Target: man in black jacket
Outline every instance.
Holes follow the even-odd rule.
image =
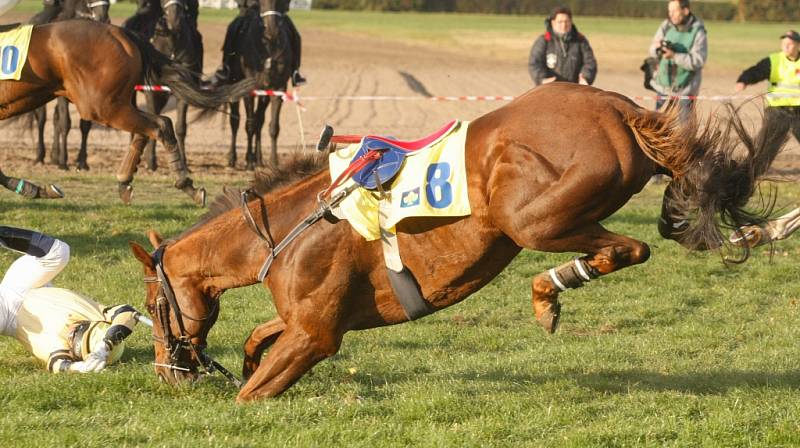
[[[572,21],[572,11],[564,6],[555,9],[551,17],[545,20],[546,32],[537,38],[530,52],[529,65],[529,73],[536,86],[555,81],[564,81],[590,85],[594,82],[597,72],[597,64],[591,47],[585,36],[578,32]]]

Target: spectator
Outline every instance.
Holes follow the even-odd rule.
[[[556,81],[563,81],[590,85],[594,82],[597,72],[597,64],[591,47],[585,36],[578,32],[572,21],[572,13],[570,9],[565,7],[557,7],[545,22],[546,30],[544,34],[540,35],[534,43],[530,53],[529,62],[529,73],[536,86]]]
[[[689,0],[670,0],[668,4],[668,18],[661,23],[654,36],[649,51],[651,57],[657,58],[659,62],[658,70],[651,83],[656,92],[664,96],[694,96],[698,95],[702,79],[702,70],[707,58],[707,35],[703,22],[691,13]],[[679,107],[684,118],[694,105],[694,99],[679,99]],[[660,97],[656,104],[656,108],[660,109],[667,99]]]
[[[769,81],[766,98],[767,106],[765,110],[763,132],[767,130],[772,134],[769,138],[783,139],[791,128],[795,138],[800,142],[800,33],[790,30],[781,36],[781,51],[773,53],[741,73],[735,86],[735,91],[740,92],[748,86],[765,80]]]

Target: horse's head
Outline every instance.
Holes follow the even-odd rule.
[[[160,0],[160,2],[167,28],[170,32],[175,33],[179,32],[182,28],[185,17],[186,7],[185,0]]]
[[[110,20],[108,12],[110,3],[109,4],[109,0],[86,0],[85,3],[86,10],[88,10],[87,17],[99,22],[104,23],[110,23]]]
[[[167,246],[161,244],[161,238],[151,231],[151,242],[159,248],[151,255],[142,246],[134,242],[129,243],[133,254],[144,265],[144,280],[147,291],[145,305],[153,321],[153,334],[156,374],[169,384],[196,380],[201,373],[208,372],[212,361],[204,352],[208,332],[214,324],[218,315],[218,300],[197,286],[198,280],[180,271],[181,267],[192,264],[185,261],[179,251],[167,253]]]
[[[260,0],[260,14],[264,23],[266,38],[273,39],[277,39],[280,33],[280,28],[284,15],[288,10],[288,0]]]

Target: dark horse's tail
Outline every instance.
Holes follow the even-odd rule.
[[[665,113],[660,113],[635,109],[623,112],[639,146],[646,155],[671,173],[673,180],[667,188],[663,213],[668,212],[670,228],[680,230],[661,234],[691,249],[719,249],[727,245],[722,229],[737,229],[742,226],[763,224],[772,212],[775,200],[773,193],[762,197],[759,209],[754,211],[745,209],[751,197],[758,191],[758,182],[762,179],[786,141],[785,137],[763,128],[756,139],[747,132],[737,109],[728,104],[728,116],[723,118],[715,116],[700,124],[694,113],[685,121],[681,120],[679,108],[673,107]],[[746,251],[738,261],[744,261],[750,253]]]
[[[205,109],[215,109],[227,103],[238,101],[252,92],[256,85],[255,80],[251,79],[245,79],[237,83],[216,88],[212,91],[203,91],[198,81],[199,75],[172,61],[165,55],[160,52],[134,32],[123,28],[123,30],[128,38],[137,45],[142,56],[144,81],[150,84],[158,82],[168,85],[175,95],[193,106]]]

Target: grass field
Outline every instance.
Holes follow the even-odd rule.
[[[525,251],[489,285],[462,303],[414,323],[348,334],[339,354],[323,362],[281,397],[245,406],[234,405],[235,391],[220,376],[176,390],[159,383],[153,373],[150,334],[144,326],[130,337],[123,362],[98,375],[50,375],[11,338],[0,338],[0,447],[99,446],[599,446],[800,446],[800,296],[797,277],[800,239],[777,243],[774,258],[760,248],[746,265],[726,268],[714,254],[692,254],[658,236],[656,226],[663,186],[651,185],[605,223],[610,229],[649,242],[654,253],[648,263],[616,273],[564,294],[562,326],[556,335],[547,335],[535,325],[530,304],[530,280],[535,274],[568,260],[570,256]],[[145,244],[144,232],[153,227],[169,237],[189,227],[202,215],[163,175],[139,175],[134,207],[120,205],[112,175],[59,173],[51,178],[69,193],[62,201],[30,202],[0,190],[0,223],[39,229],[62,238],[73,247],[73,260],[55,283],[87,294],[107,304],[128,303],[142,308],[144,298],[141,268],[128,249],[129,239]],[[527,48],[541,29],[540,17],[295,11],[292,15],[299,27],[369,35],[419,45],[433,45],[502,59]],[[268,292],[259,286],[224,293],[220,319],[211,334],[209,353],[237,374],[240,370],[241,346],[252,327],[275,316]],[[713,70],[733,72],[774,50],[786,24],[739,24],[710,22]],[[576,17],[577,23],[597,48],[623,59],[639,60],[658,21]],[[216,195],[229,179],[196,172],[192,176]],[[800,186],[781,184],[779,204],[792,207],[800,196]],[[201,11],[201,20],[230,21],[236,11]],[[42,8],[39,0],[24,0],[17,10],[32,14]],[[113,5],[115,21],[132,14],[133,4]],[[0,251],[0,273],[13,261],[15,255]],[[240,185],[247,183],[245,173],[231,174]]]
[[[610,275],[563,296],[564,315],[560,331],[551,337],[535,326],[528,299],[531,276],[568,259],[568,255],[523,252],[496,280],[465,302],[411,324],[347,334],[340,354],[320,364],[282,397],[242,407],[232,403],[236,392],[218,376],[204,383],[175,390],[158,382],[152,371],[152,350],[147,329],[141,327],[130,339],[124,362],[98,375],[49,375],[9,337],[0,341],[0,446],[107,446],[112,445],[221,446],[409,446],[621,446],[625,445],[714,446],[790,446],[800,444],[800,337],[797,271],[798,241],[780,242],[773,260],[760,249],[746,265],[727,269],[714,254],[693,255],[657,236],[656,223],[662,186],[652,185],[606,223],[610,229],[650,242],[654,254],[647,264]],[[129,253],[127,241],[146,242],[143,233],[151,227],[173,236],[193,223],[202,212],[169,187],[167,177],[151,176],[137,182],[137,205],[124,208],[108,190],[114,186],[108,177],[64,175],[56,179],[70,194],[58,202],[25,202],[5,192],[0,197],[2,223],[36,228],[61,237],[73,246],[73,260],[55,284],[87,293],[107,304],[125,302],[141,307],[144,297],[140,265]],[[238,373],[242,342],[252,327],[274,315],[268,292],[257,286],[228,292],[222,298],[222,315],[210,337],[210,354]],[[797,186],[781,185],[783,204],[800,195]],[[214,192],[220,192],[220,179],[197,177]],[[0,269],[6,269],[14,255],[0,253]]]

